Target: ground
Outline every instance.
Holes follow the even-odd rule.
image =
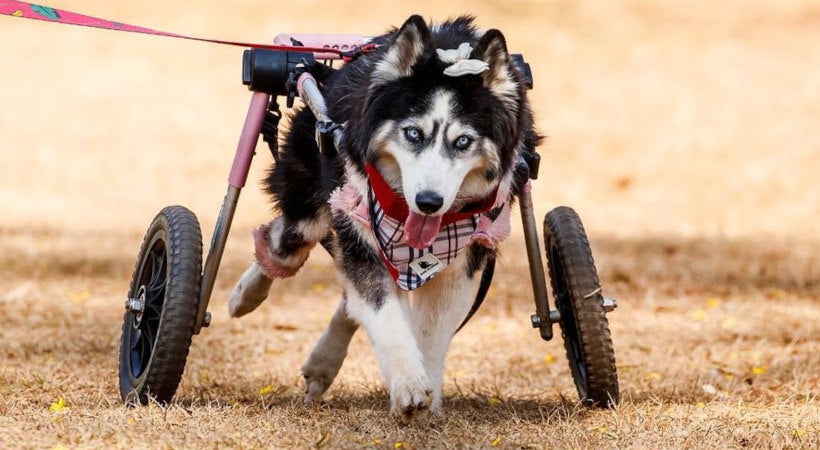
[[[257,312],[238,320],[228,319],[225,298],[252,257],[250,229],[271,217],[257,184],[272,159],[261,145],[240,206],[211,303],[214,324],[195,339],[176,401],[169,407],[125,408],[117,394],[117,354],[123,299],[143,231],[161,206],[181,202],[197,213],[209,240],[248,98],[239,81],[240,49],[0,17],[0,102],[5,110],[0,125],[0,340],[0,447],[426,447],[636,447],[640,448],[815,447],[820,445],[820,184],[818,175],[820,98],[820,6],[813,2],[533,2],[372,3],[354,8],[311,2],[274,7],[268,2],[199,2],[196,10],[157,0],[133,3],[55,0],[51,6],[170,31],[260,41],[282,31],[379,32],[416,12],[437,19],[472,11],[482,27],[498,27],[532,65],[536,84],[531,96],[540,129],[550,137],[542,147],[542,173],[534,188],[539,216],[561,203],[575,207],[586,223],[606,294],[620,301],[610,318],[623,400],[616,410],[590,410],[578,405],[560,338],[544,343],[528,325],[532,304],[520,226],[515,222],[486,305],[454,340],[446,374],[444,416],[404,428],[387,415],[388,401],[367,337],[359,332],[337,381],[320,407],[303,407],[299,368],[334,309],[340,290],[329,258],[317,251],[298,276],[275,284],[272,296]]]

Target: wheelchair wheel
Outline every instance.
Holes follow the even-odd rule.
[[[170,206],[163,209],[154,219],[144,237],[130,285],[123,322],[119,359],[119,381],[121,398],[128,405],[147,404],[150,397],[161,403],[168,403],[176,391],[183,373],[195,326],[202,264],[202,239],[199,225],[194,213],[181,206]]]
[[[611,407],[619,402],[619,391],[614,352],[603,302],[600,285],[587,237],[580,219],[573,209],[566,207],[558,207],[547,213],[544,223],[544,238],[549,271],[555,303],[560,314],[560,325],[571,372],[578,392],[582,402],[590,406]]]

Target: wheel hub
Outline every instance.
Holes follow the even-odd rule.
[[[134,318],[133,324],[134,328],[138,328],[142,320],[146,302],[146,288],[144,284],[138,289],[137,298],[133,298],[125,300],[125,305],[126,311],[131,312]]]

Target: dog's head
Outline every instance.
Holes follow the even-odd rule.
[[[488,69],[482,73],[454,76],[443,74],[448,65],[439,58],[431,31],[420,16],[411,16],[398,31],[371,75],[366,109],[372,131],[368,135],[366,160],[375,166],[393,188],[404,195],[411,210],[422,214],[437,215],[490,195],[498,184],[500,177],[510,168],[514,152],[520,138],[519,114],[523,95],[512,68],[503,35],[497,30],[489,30],[475,42],[470,42],[474,48],[470,58],[487,62]]]
[[[428,236],[437,223],[436,218],[449,211],[456,211],[476,201],[485,199],[496,191],[501,180],[511,169],[529,113],[521,83],[511,63],[503,34],[497,30],[489,30],[480,37],[469,24],[469,20],[446,24],[431,31],[421,16],[411,16],[393,36],[373,66],[361,117],[358,147],[366,149],[364,160],[375,167],[393,189],[404,196],[410,210],[408,221],[422,222]],[[454,76],[443,73],[453,63],[442,60],[436,48],[450,49],[466,41],[473,49],[468,58],[486,63],[483,71]]]

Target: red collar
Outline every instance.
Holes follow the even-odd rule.
[[[409,208],[405,198],[394,191],[384,179],[373,165],[369,164],[365,164],[365,170],[376,199],[386,214],[394,219],[402,222],[406,221],[409,214]],[[462,209],[458,211],[447,212],[443,215],[441,225],[442,227],[463,219],[486,212],[493,208],[496,202],[498,187],[496,187],[492,193],[484,199],[479,202],[471,203],[469,209]]]

